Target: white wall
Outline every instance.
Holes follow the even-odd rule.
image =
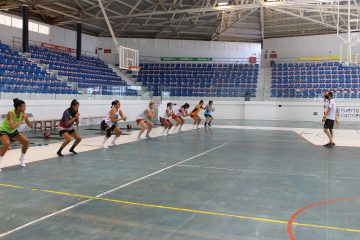
[[[31,41],[43,42],[75,49],[76,47],[76,31],[74,31],[55,26],[50,26],[49,24],[50,30],[49,35],[41,34],[29,31],[29,36],[30,44],[34,44]],[[0,33],[1,31],[0,39],[3,43],[13,46],[13,37],[22,38],[22,29],[3,25],[0,24]],[[82,34],[82,50],[85,51],[95,53],[97,41],[97,37],[88,35],[86,34]],[[16,46],[22,46],[21,39],[16,39]],[[20,17],[2,12],[0,13],[13,17],[21,18]],[[30,19],[31,21],[37,23],[41,22],[34,21]]]
[[[50,28],[49,43],[66,47],[76,49],[76,31],[74,31],[62,28],[55,26],[51,26]],[[88,35],[86,34],[82,34],[82,51],[85,51],[93,53],[96,51],[97,37]]]
[[[140,58],[144,56],[159,57],[211,57],[215,60],[224,58],[229,59],[247,59],[251,56],[255,55],[259,58],[261,54],[261,44],[259,43],[222,42],[208,41],[182,40],[154,39],[123,38],[125,39],[118,39],[119,43],[123,46],[139,50]],[[97,44],[98,48],[109,49],[113,50],[111,54],[104,54],[102,50],[99,51],[100,58],[107,63],[112,64],[116,61],[118,62],[117,51],[112,39],[100,37]]]
[[[317,102],[262,102],[252,101],[248,102],[240,101],[216,101],[215,99],[214,104],[215,109],[214,116],[216,119],[247,120],[266,120],[297,121],[299,122],[308,121],[320,122],[323,111],[323,104],[321,101]],[[71,100],[25,100],[27,105],[27,112],[34,114],[36,120],[51,120],[60,119],[64,110],[68,108]],[[80,104],[80,108],[81,118],[101,118],[105,116],[111,105],[111,100],[79,100]],[[126,114],[129,121],[134,121],[139,114],[148,106],[149,100],[121,100],[121,108]],[[2,100],[0,103],[0,114],[6,114],[9,110],[13,108],[13,102],[10,100]],[[352,112],[360,114],[360,105],[354,102],[352,103],[338,102],[336,107],[348,107],[358,109]],[[173,108],[176,109],[186,102],[190,104],[190,112],[199,101],[182,99],[184,100],[177,100],[171,101],[178,104]],[[167,100],[160,104],[158,111],[159,116],[163,115],[166,108]],[[357,118],[341,118],[341,122],[360,122],[360,116]],[[204,99],[206,105],[209,99]],[[319,115],[314,115],[315,111]]]
[[[272,51],[276,51],[278,55],[278,58],[293,58],[298,57],[321,56],[325,56],[340,55],[340,49],[342,42],[339,37],[335,34],[329,34],[327,35],[304,36],[300,37],[289,37],[279,38],[265,39],[263,46],[263,54],[267,49],[269,53]],[[356,51],[360,54],[360,45],[355,47]]]
[[[247,102],[241,101],[215,101],[214,102],[215,111],[213,116],[218,119],[230,119],[234,120],[238,119],[245,120],[268,120],[291,121],[300,121],[298,122],[309,121],[320,122],[323,114],[323,104],[321,101],[313,102],[271,102],[251,101]],[[355,102],[338,102],[337,105],[338,108],[346,107],[359,109],[358,112],[360,115],[360,105]],[[187,102],[190,104],[190,112],[197,103],[197,101],[188,101],[184,100],[180,100],[172,101],[181,105]],[[342,117],[341,122],[349,122],[360,121],[360,118],[348,118]],[[158,109],[161,116],[165,111],[167,102],[163,102]],[[204,99],[205,103],[209,100]],[[317,115],[313,115],[316,111]]]

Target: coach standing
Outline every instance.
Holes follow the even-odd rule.
[[[326,100],[325,106],[323,119],[324,123],[324,131],[325,133],[329,139],[329,143],[325,144],[324,147],[331,148],[335,146],[335,144],[333,140],[334,135],[333,133],[333,129],[335,121],[336,115],[336,107],[335,100],[331,97],[333,97],[332,92],[328,91],[330,92],[326,92],[324,96]]]

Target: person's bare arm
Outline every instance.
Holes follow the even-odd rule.
[[[27,116],[26,114],[23,114],[21,121],[16,124],[15,124],[13,116],[13,113],[12,112],[8,112],[7,119],[8,117],[9,123],[11,128],[14,129],[18,128],[23,122]]]
[[[155,116],[155,111],[153,110],[146,110],[145,112],[148,117],[150,118],[154,118]]]
[[[126,121],[127,118],[125,114],[122,110],[119,110],[120,118],[120,120]]]
[[[166,115],[169,117],[171,117],[172,114],[171,113],[170,109],[167,109],[166,111]]]
[[[115,123],[119,121],[119,118],[115,118],[116,110],[114,109],[113,108],[110,112],[110,118],[112,123]]]
[[[31,128],[33,128],[33,125],[30,121],[27,115],[26,114],[25,120],[26,124]],[[24,112],[23,114],[25,114]]]

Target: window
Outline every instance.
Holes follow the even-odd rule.
[[[11,26],[13,27],[22,29],[23,27],[23,23],[22,19],[17,18],[8,16],[0,13],[0,24],[3,25]],[[29,21],[29,31],[35,32],[43,34],[48,35],[50,30],[49,26],[44,25]]]
[[[34,22],[29,22],[29,31],[35,32],[39,32],[39,24],[33,23]]]
[[[0,15],[0,24],[7,25],[7,26],[11,26],[11,17],[1,14]]]
[[[12,26],[18,28],[22,28],[22,22],[24,21],[20,20],[22,19],[12,18]]]
[[[38,32],[42,34],[49,35],[49,27],[44,25],[39,24],[39,28]]]

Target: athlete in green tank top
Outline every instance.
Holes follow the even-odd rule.
[[[0,125],[0,137],[2,144],[0,151],[0,164],[3,157],[9,149],[11,140],[19,141],[22,145],[22,153],[19,160],[22,167],[26,166],[25,161],[25,155],[27,151],[29,143],[28,139],[26,137],[23,133],[18,132],[17,128],[25,121],[27,125],[31,128],[33,127],[27,116],[25,112],[26,108],[25,102],[16,98],[13,100],[14,104],[14,109],[8,112],[6,117]],[[1,167],[0,170],[1,172]]]
[[[0,131],[6,132],[7,134],[11,134],[17,131],[17,128],[11,128],[11,126],[8,117],[6,117],[0,125]],[[16,125],[24,120],[23,118],[23,114],[21,111],[18,117],[16,115],[15,109],[12,110],[8,112],[11,113],[12,113],[13,117],[14,124]]]

